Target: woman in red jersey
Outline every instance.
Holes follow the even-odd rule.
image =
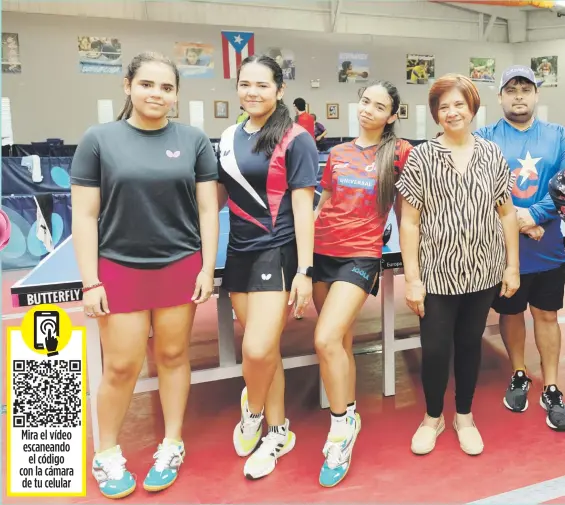
[[[400,103],[400,98],[396,87],[388,82],[377,82],[362,90],[358,106],[360,134],[355,140],[338,145],[331,150],[321,183],[323,192],[316,209],[313,299],[319,316],[315,332],[315,344],[320,363],[322,377],[329,400],[331,413],[331,428],[323,451],[326,458],[320,473],[319,483],[325,487],[333,487],[343,480],[349,468],[353,446],[360,429],[360,419],[355,407],[355,363],[352,350],[353,337],[351,327],[369,294],[377,295],[385,225],[396,195],[395,184],[411,149],[410,143],[396,138],[394,128]]]

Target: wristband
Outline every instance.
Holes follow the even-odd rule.
[[[103,286],[103,283],[101,282],[97,282],[97,283],[87,286],[86,286],[82,288],[82,292],[85,293],[93,289]]]

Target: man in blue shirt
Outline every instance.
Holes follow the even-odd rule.
[[[565,168],[565,128],[560,125],[542,122],[533,115],[539,94],[534,72],[528,67],[517,65],[509,68],[503,73],[500,85],[499,100],[505,117],[496,123],[480,129],[475,134],[494,142],[499,146],[515,177],[512,194],[520,226],[520,288],[512,298],[496,297],[493,307],[500,315],[500,329],[514,372],[503,401],[506,407],[515,412],[524,412],[528,406],[527,396],[531,381],[527,374],[524,357],[526,332],[524,314],[528,304],[534,320],[535,338],[542,364],[544,387],[539,404],[547,410],[546,423],[554,430],[565,431],[565,408],[562,394],[556,384],[560,352],[561,336],[556,313],[563,307],[565,276],[565,252],[558,214],[548,191],[549,181],[557,173]],[[540,234],[532,233],[539,226]]]

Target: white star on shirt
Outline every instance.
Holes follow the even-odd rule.
[[[536,167],[537,162],[538,162],[543,158],[532,158],[530,152],[528,151],[525,159],[518,159],[522,167],[518,175],[521,179],[520,184],[526,180],[532,172],[538,175]]]
[[[234,37],[234,42],[237,44],[241,44],[243,39],[242,38],[239,34],[238,35]]]

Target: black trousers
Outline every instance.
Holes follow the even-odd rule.
[[[491,305],[500,288],[496,286],[486,290],[459,295],[441,295],[427,294],[424,305],[426,314],[420,321],[422,356],[422,380],[428,415],[435,418],[440,417],[443,411],[445,393],[449,377],[449,368],[452,351],[454,349],[454,370],[456,389],[456,409],[459,414],[470,414],[481,361],[482,337]]]

